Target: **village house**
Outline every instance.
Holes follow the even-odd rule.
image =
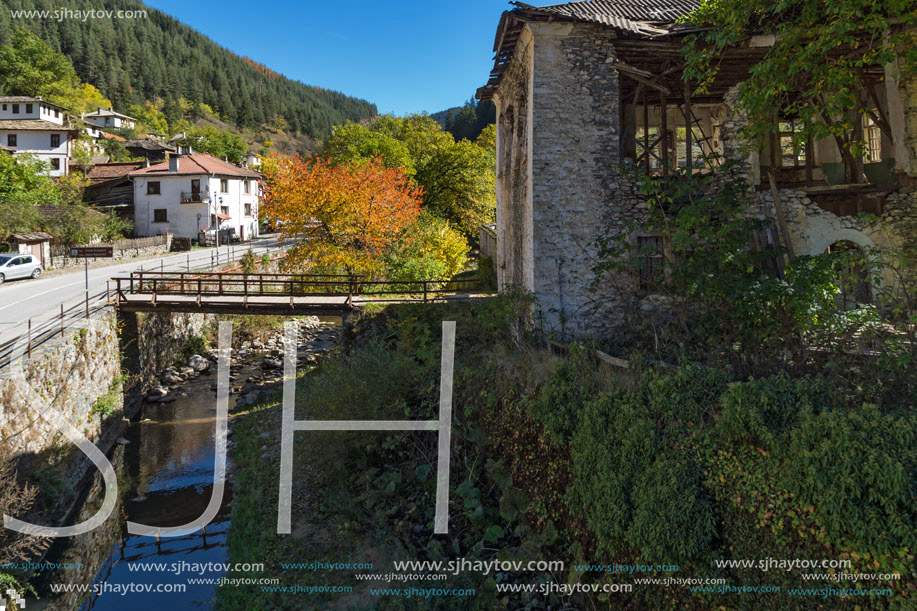
[[[130,173],[148,166],[148,162],[138,162],[97,163],[85,174],[89,182],[85,189],[84,199],[90,206],[105,211],[113,211],[120,216],[133,223],[134,219],[134,186],[130,177]]]
[[[170,233],[178,237],[188,238],[201,242],[214,243],[218,236],[221,242],[228,238],[245,241],[258,236],[258,209],[261,173],[242,168],[209,155],[198,153],[184,156],[174,155],[164,162],[129,172],[134,188],[134,234],[141,237]]]
[[[709,171],[701,157],[710,154],[745,161],[750,184],[765,218],[785,217],[785,231],[771,236],[798,255],[816,255],[833,248],[871,249],[893,246],[913,237],[917,222],[917,78],[903,77],[897,65],[864,67],[870,86],[859,94],[872,101],[872,109],[853,134],[869,143],[863,159],[851,159],[842,153],[834,139],[793,145],[799,126],[787,117],[769,143],[747,143],[740,136],[744,118],[736,109],[738,87],[773,42],[758,36],[723,57],[716,80],[702,96],[692,95],[692,88],[682,81],[684,25],[677,21],[697,7],[697,0],[596,0],[537,7],[518,2],[500,18],[494,46],[495,64],[488,83],[478,91],[478,99],[494,101],[497,111],[497,240],[495,265],[500,290],[521,289],[536,296],[535,320],[546,332],[567,338],[606,333],[622,322],[622,311],[650,307],[640,289],[643,277],[605,278],[595,290],[596,240],[620,233],[649,258],[641,269],[652,271],[654,251],[661,257],[665,246],[656,234],[628,230],[645,219],[646,205],[632,181],[621,173],[622,163],[630,163],[651,176],[665,177],[678,168],[697,172]],[[872,212],[871,220],[857,215]]]
[[[78,137],[79,131],[68,123],[64,108],[45,101],[38,97],[16,96],[0,96],[0,143],[15,154],[29,154],[46,163],[50,177],[59,177],[69,174],[69,162],[72,152],[73,140]]]
[[[128,129],[133,129],[136,124],[136,119],[109,109],[100,108],[90,113],[86,113],[81,117],[85,122],[98,127],[106,129],[117,129],[121,128]]]

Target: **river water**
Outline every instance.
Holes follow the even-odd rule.
[[[41,597],[28,599],[27,609],[123,611],[206,609],[213,607],[217,587],[216,580],[226,572],[218,566],[228,562],[227,534],[229,529],[232,492],[231,464],[220,512],[202,533],[158,540],[152,537],[128,535],[125,525],[127,520],[153,526],[173,526],[188,523],[201,515],[209,503],[213,489],[216,366],[172,392],[174,403],[145,403],[140,420],[130,424],[123,437],[130,443],[114,448],[111,459],[118,473],[120,502],[104,526],[84,535],[60,541],[48,556],[47,562],[82,563],[82,568],[41,575],[36,585]],[[101,488],[98,475],[76,520],[81,521],[92,515],[100,504]],[[233,385],[262,373],[259,354],[233,371]],[[51,593],[51,584],[91,584],[88,592]],[[153,588],[150,592],[123,592],[124,585]],[[230,395],[230,414],[234,411],[237,395]],[[330,342],[313,342],[314,348],[326,348]]]

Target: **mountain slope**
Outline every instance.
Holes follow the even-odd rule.
[[[283,130],[321,139],[329,134],[332,126],[350,120],[358,121],[376,115],[377,107],[369,102],[288,79],[249,59],[237,55],[171,17],[136,0],[4,0],[4,10],[0,11],[0,45],[8,44],[13,26],[23,26],[38,34],[53,48],[62,52],[71,59],[81,79],[94,85],[120,109],[130,104],[159,99],[174,102],[181,98],[196,104],[205,103],[231,123],[244,128],[257,128],[263,125],[282,126]],[[53,12],[62,10],[85,11],[94,9],[108,11],[146,10],[147,19],[56,19]],[[11,13],[20,10],[51,11],[49,18],[12,17]]]

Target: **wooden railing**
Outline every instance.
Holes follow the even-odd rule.
[[[118,277],[113,279],[119,301],[125,301],[127,295],[150,294],[155,305],[158,296],[195,296],[199,304],[205,297],[215,302],[220,297],[242,297],[246,306],[250,297],[269,297],[288,296],[292,298],[310,296],[317,297],[346,296],[348,306],[356,296],[385,301],[427,301],[443,294],[462,292],[481,292],[478,279],[444,280],[427,279],[404,281],[372,280],[363,276],[327,274],[271,274],[168,272],[132,272],[129,277]]]

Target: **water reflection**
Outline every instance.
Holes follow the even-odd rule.
[[[220,511],[206,531],[183,537],[156,539],[152,537],[128,535],[125,525],[127,520],[154,526],[172,526],[184,524],[200,516],[208,506],[213,486],[216,398],[211,386],[216,382],[215,372],[187,382],[173,403],[145,405],[142,422],[132,423],[125,435],[131,444],[116,449],[113,462],[119,475],[120,504],[106,524],[92,533],[64,541],[59,549],[47,559],[51,562],[82,562],[85,569],[44,576],[38,586],[43,598],[33,606],[50,610],[175,610],[208,608],[212,606],[216,591],[216,580],[224,573],[213,565],[227,562],[226,538],[229,527],[231,486],[227,485]],[[84,593],[51,594],[49,583],[91,584]],[[99,501],[100,487],[96,481],[80,513],[90,516]]]

